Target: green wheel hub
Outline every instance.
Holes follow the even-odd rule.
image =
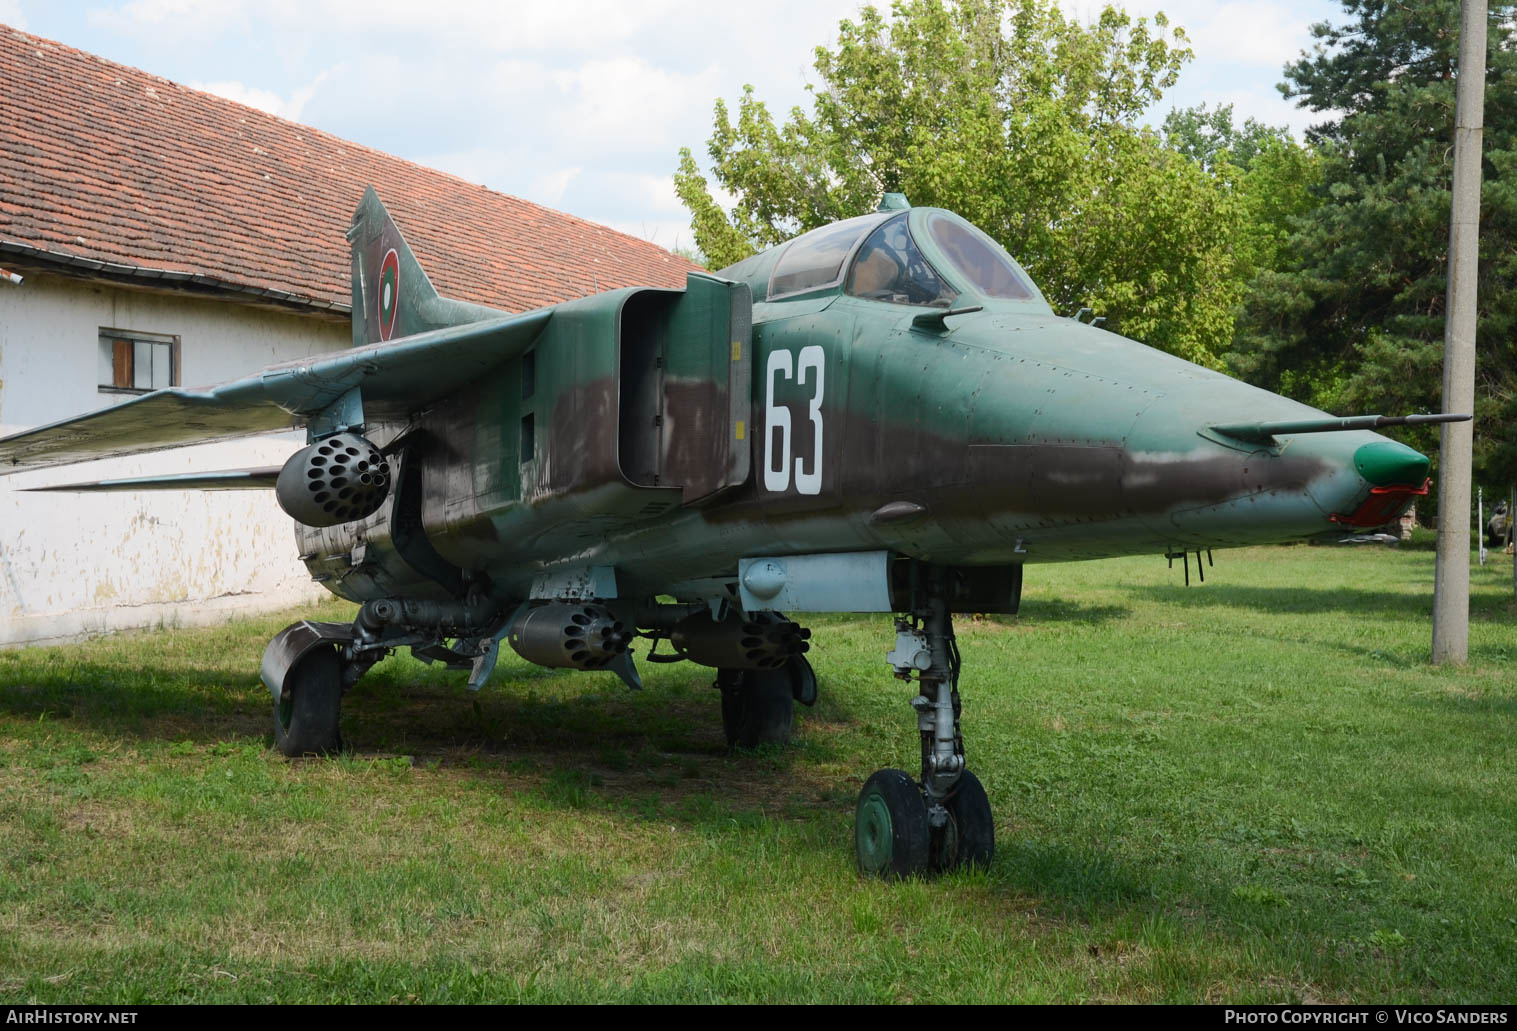
[[[894,848],[892,823],[887,802],[877,793],[872,793],[861,799],[856,820],[856,844],[860,866],[867,872],[879,873],[890,865]]]
[[[927,868],[930,833],[925,805],[916,783],[903,770],[879,770],[866,782],[858,800],[855,825],[856,852],[859,871],[866,876],[883,877],[907,877]]]

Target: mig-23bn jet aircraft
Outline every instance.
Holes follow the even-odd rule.
[[[368,669],[398,647],[466,673],[475,688],[490,676],[501,642],[540,666],[611,671],[638,687],[630,643],[643,636],[676,657],[714,668],[728,741],[747,746],[788,738],[794,701],[811,704],[818,690],[798,612],[895,612],[894,676],[910,684],[912,717],[921,739],[921,776],[881,769],[864,784],[856,815],[860,870],[885,876],[989,862],[995,845],[991,807],[965,756],[952,614],[1016,612],[1024,565],[1140,553],[1174,555],[1385,524],[1428,488],[1426,457],[1369,429],[1468,416],[1334,417],[1053,312],[1022,269],[989,237],[953,213],[887,195],[879,211],[818,229],[712,275],[690,274],[685,289],[620,289],[517,315],[439,297],[372,189],[350,227],[354,348],[340,354],[277,364],[245,378],[202,389],[170,389],[0,440],[0,469],[22,470],[304,426],[310,442],[279,468],[101,481],[51,490],[271,488],[294,522],[299,555],[319,583],[362,606],[352,624],[299,621],[269,643],[260,674],[272,694],[276,744],[288,756],[338,748],[340,698]]]

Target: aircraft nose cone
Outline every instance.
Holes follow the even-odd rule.
[[[1353,460],[1356,471],[1370,484],[1377,487],[1398,486],[1421,487],[1428,477],[1429,459],[1413,449],[1391,440],[1381,440],[1362,445],[1355,451]]]

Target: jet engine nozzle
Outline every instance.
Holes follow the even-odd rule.
[[[378,510],[389,492],[390,476],[387,460],[369,440],[356,434],[343,432],[326,437],[303,448],[290,457],[281,470],[276,483],[276,498],[281,508],[299,523],[313,527],[327,527],[366,517]]]
[[[712,619],[708,610],[684,618],[672,628],[669,639],[679,653],[698,664],[725,669],[779,669],[793,657],[809,650],[810,630],[777,613],[761,612],[737,615],[718,623]]]
[[[592,603],[553,603],[529,609],[510,626],[507,638],[512,648],[523,658],[538,665],[555,668],[601,669],[626,652],[635,634],[603,605]]]

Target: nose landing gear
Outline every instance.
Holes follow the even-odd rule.
[[[960,725],[961,704],[957,688],[960,660],[953,634],[947,571],[927,568],[918,601],[909,619],[898,619],[896,647],[886,656],[898,679],[916,682],[920,693],[910,702],[916,713],[921,743],[921,778],[915,782],[903,770],[879,770],[866,782],[856,809],[856,847],[859,872],[871,876],[902,877],[917,873],[989,865],[994,853],[994,821],[985,791],[977,777],[967,769]]]

